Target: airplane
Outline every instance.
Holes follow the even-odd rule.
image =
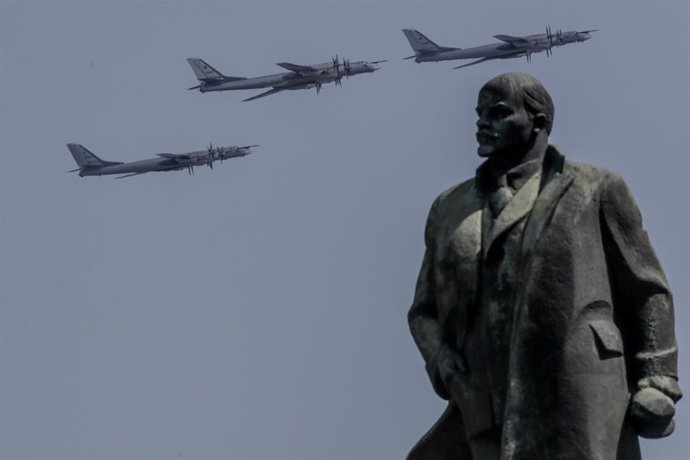
[[[347,77],[363,73],[372,73],[380,68],[376,65],[386,60],[368,62],[364,61],[351,62],[345,59],[341,62],[337,56],[329,62],[313,65],[299,65],[285,62],[277,63],[277,65],[289,71],[287,72],[250,78],[225,76],[200,58],[188,58],[187,60],[200,84],[187,89],[192,90],[198,89],[202,93],[217,91],[238,90],[264,88],[272,88],[267,91],[243,100],[245,102],[268,96],[286,90],[294,90],[316,88],[317,95],[324,83],[335,82],[336,86],[340,86],[342,77]]]
[[[119,179],[149,172],[161,172],[187,169],[190,175],[194,173],[194,166],[208,165],[212,170],[214,161],[222,162],[228,158],[241,157],[251,154],[251,148],[259,146],[258,145],[219,147],[214,148],[212,144],[205,150],[180,154],[164,153],[157,154],[157,158],[153,158],[131,162],[122,162],[104,161],[80,144],[70,142],[67,146],[79,168],[67,172],[79,172],[79,177],[124,174],[115,179]]]
[[[591,38],[590,33],[599,30],[571,31],[563,32],[559,30],[554,34],[548,25],[545,33],[524,36],[494,35],[500,42],[465,49],[439,46],[417,30],[411,29],[402,30],[416,54],[403,59],[413,59],[417,62],[436,62],[446,60],[481,58],[475,61],[452,68],[457,69],[481,63],[489,60],[515,58],[525,56],[528,62],[531,61],[531,54],[545,51],[548,57],[552,54],[552,49],[555,45],[559,47],[567,44],[586,41]]]

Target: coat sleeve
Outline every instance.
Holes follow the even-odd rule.
[[[604,233],[604,247],[608,262],[613,291],[615,308],[620,316],[626,356],[632,377],[638,380],[644,377],[659,375],[677,377],[677,348],[674,330],[674,318],[672,298],[666,279],[642,223],[641,215],[629,189],[618,174],[611,173],[604,183],[601,204],[602,225]]]
[[[438,362],[442,341],[442,331],[438,320],[435,293],[434,264],[435,238],[435,228],[439,198],[432,206],[428,216],[425,231],[425,241],[426,249],[416,285],[413,303],[408,313],[408,321],[412,336],[426,364],[426,370],[431,380],[433,388],[439,396],[447,400],[451,397],[449,392],[443,383],[439,373]]]

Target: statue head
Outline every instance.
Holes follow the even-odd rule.
[[[554,117],[554,106],[550,95],[539,81],[530,75],[522,73],[506,73],[493,78],[484,85],[479,93],[476,111],[478,116],[477,127],[478,155],[500,160],[521,159],[529,152],[535,149],[542,150],[546,148]]]

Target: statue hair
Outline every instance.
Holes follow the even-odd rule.
[[[516,72],[509,72],[493,78],[486,83],[482,89],[490,87],[495,87],[503,89],[508,88],[512,94],[521,94],[524,107],[530,113],[534,115],[541,113],[545,115],[546,119],[545,129],[549,135],[552,129],[554,116],[554,105],[551,97],[539,80],[528,74]]]

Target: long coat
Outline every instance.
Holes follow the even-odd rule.
[[[669,287],[642,225],[640,213],[627,186],[617,174],[604,169],[565,161],[558,151],[550,145],[545,156],[538,195],[531,202],[516,195],[495,222],[488,239],[482,243],[482,215],[485,198],[474,178],[443,192],[432,205],[425,232],[426,250],[408,318],[412,335],[426,363],[427,371],[437,394],[450,402],[444,415],[409,453],[408,460],[472,459],[466,436],[477,419],[471,410],[484,396],[468,383],[474,370],[463,364],[465,338],[480,302],[480,288],[481,266],[492,257],[501,257],[501,251],[496,251],[502,234],[524,219],[524,233],[515,269],[521,278],[512,299],[514,315],[509,348],[508,388],[502,426],[501,459],[639,459],[639,442],[626,415],[630,394],[641,377],[658,375],[677,376],[677,351],[674,333],[672,302]],[[452,380],[461,390],[451,393],[440,377],[438,363],[441,346],[452,347],[460,361]]]

